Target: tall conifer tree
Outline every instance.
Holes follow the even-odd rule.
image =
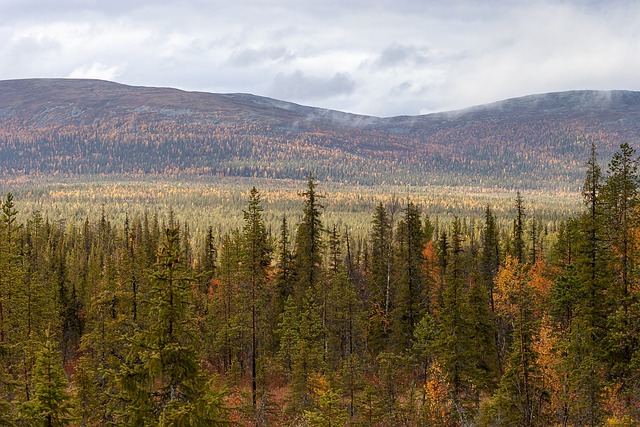
[[[152,285],[149,297],[151,322],[149,328],[138,331],[133,337],[129,345],[125,363],[118,375],[122,391],[121,398],[125,404],[122,421],[135,425],[214,425],[224,421],[221,399],[220,395],[212,391],[201,369],[197,355],[197,339],[193,332],[192,306],[191,297],[195,278],[186,268],[181,258],[180,237],[178,228],[166,228],[165,240],[158,254],[158,260],[154,269],[150,274]]]
[[[615,380],[620,389],[620,399],[624,401],[627,409],[637,405],[637,400],[633,397],[640,388],[637,384],[632,366],[634,355],[640,353],[640,331],[636,324],[636,320],[640,313],[637,294],[633,290],[635,283],[634,271],[636,264],[636,251],[633,234],[638,225],[638,161],[635,151],[628,143],[622,143],[618,152],[614,153],[608,168],[608,175],[602,193],[606,211],[606,221],[610,242],[614,249],[614,265],[619,273],[607,293],[610,298],[610,313],[608,317],[608,349],[607,360],[610,365],[610,374]]]
[[[20,409],[21,419],[29,425],[35,425],[49,427],[70,425],[74,418],[74,405],[71,397],[67,392],[68,383],[56,343],[47,330],[40,349],[36,358],[33,377],[34,389],[33,399],[24,403]]]
[[[266,326],[264,320],[266,315],[267,301],[264,294],[268,271],[271,261],[271,250],[268,243],[267,234],[262,215],[261,197],[257,189],[253,187],[250,193],[247,209],[243,211],[245,223],[243,229],[243,273],[249,285],[248,292],[251,316],[251,353],[250,358],[251,376],[252,406],[257,420],[257,365],[259,353],[259,329],[264,330]]]
[[[405,209],[403,220],[399,222],[397,235],[398,239],[396,259],[398,264],[397,272],[398,276],[391,322],[395,345],[398,350],[411,348],[411,340],[413,336],[415,327],[428,309],[428,296],[423,269],[424,259],[423,250],[425,245],[420,209],[410,201]]]
[[[296,301],[299,305],[310,288],[312,292],[318,292],[317,287],[322,275],[322,261],[324,246],[322,240],[322,235],[324,230],[321,218],[321,211],[323,207],[318,200],[323,197],[317,194],[315,188],[315,181],[311,174],[308,176],[307,191],[301,194],[305,198],[302,221],[298,226],[295,242],[294,270],[297,279],[296,288],[293,293],[296,297]]]
[[[518,191],[516,197],[515,203],[516,215],[514,219],[513,232],[513,245],[514,255],[520,263],[524,263],[526,260],[525,253],[524,230],[524,222],[525,214],[524,203],[520,191]]]

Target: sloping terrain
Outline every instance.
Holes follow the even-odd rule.
[[[578,91],[528,96],[452,112],[409,117],[377,118],[314,108],[246,94],[211,94],[164,88],[133,87],[105,81],[61,79],[0,80],[0,175],[75,174],[179,174],[305,179],[311,170],[319,179],[358,184],[457,185],[493,188],[552,189],[575,190],[580,187],[591,141],[596,141],[601,159],[608,159],[622,141],[638,147],[640,140],[640,92],[619,92]]]

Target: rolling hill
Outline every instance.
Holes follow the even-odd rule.
[[[576,91],[527,96],[451,112],[415,116],[380,118],[314,108],[247,94],[220,94],[188,92],[167,88],[132,87],[107,81],[63,79],[0,80],[0,175],[168,175],[229,176],[303,179],[311,172],[322,180],[364,185],[439,185],[556,190],[578,190],[584,177],[584,165],[592,140],[596,143],[604,164],[622,141],[640,146],[640,92],[618,91]]]

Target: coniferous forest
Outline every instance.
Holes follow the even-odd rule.
[[[323,220],[322,210],[332,202],[312,175],[299,196],[300,221],[283,216],[278,230],[266,227],[260,189],[252,188],[243,210],[242,227],[221,231],[213,224],[197,239],[188,225],[170,211],[167,217],[137,213],[117,222],[105,215],[79,223],[32,212],[19,222],[20,202],[9,193],[2,198],[0,233],[0,425],[35,426],[169,425],[174,426],[246,425],[265,426],[631,426],[640,423],[640,201],[637,153],[625,143],[601,169],[594,145],[584,169],[583,209],[548,231],[518,192],[507,218],[500,218],[487,206],[480,232],[458,216],[444,226],[414,204],[380,203],[370,214],[369,234],[361,238]]]

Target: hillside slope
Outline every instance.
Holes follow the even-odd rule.
[[[453,112],[407,117],[378,118],[309,107],[246,94],[219,94],[188,92],[166,88],[133,87],[105,81],[61,79],[0,80],[0,174],[178,174],[304,178],[311,171],[320,179],[359,184],[460,185],[493,188],[578,189],[582,181],[584,164],[591,141],[596,141],[602,159],[608,159],[620,142],[640,145],[640,92],[620,92],[576,91],[522,97]]]

